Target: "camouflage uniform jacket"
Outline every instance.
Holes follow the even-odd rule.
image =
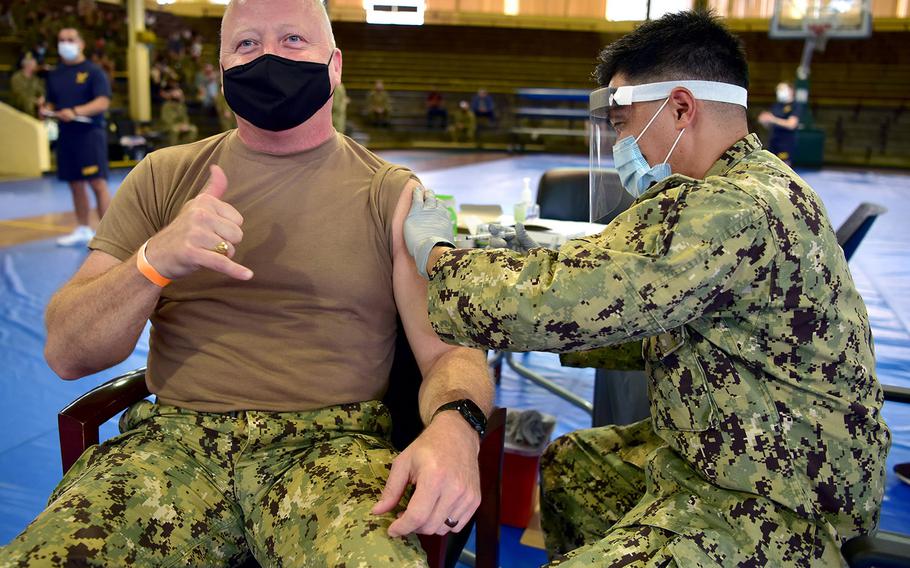
[[[33,116],[37,113],[37,98],[45,96],[45,89],[42,79],[36,75],[26,76],[24,72],[20,70],[13,74],[11,81],[11,93],[12,105],[16,108],[24,112]]]
[[[676,174],[654,186],[598,235],[566,242],[559,250],[534,249],[525,257],[511,251],[455,250],[444,255],[436,265],[429,287],[430,320],[442,340],[466,345],[515,350],[576,351],[643,338],[653,426],[658,435],[703,478],[719,488],[762,495],[804,517],[834,527],[841,539],[876,529],[883,491],[885,459],[891,436],[879,412],[884,398],[877,380],[868,317],[820,199],[807,184],[749,134],[726,151],[701,181]]]
[[[186,105],[183,101],[178,101],[170,100],[163,103],[161,109],[161,122],[164,128],[169,129],[181,124],[189,123],[190,122]]]

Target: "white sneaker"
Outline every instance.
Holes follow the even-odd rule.
[[[58,238],[56,242],[58,246],[77,246],[87,244],[94,236],[94,232],[89,226],[78,226],[73,232],[68,235]]]

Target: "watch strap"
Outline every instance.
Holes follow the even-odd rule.
[[[433,413],[433,418],[441,412],[451,410],[458,411],[468,424],[483,438],[486,430],[486,417],[481,409],[474,402],[469,399],[462,399],[443,404]]]

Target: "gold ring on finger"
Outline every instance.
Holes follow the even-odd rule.
[[[215,252],[227,256],[229,249],[228,243],[222,239],[212,250]]]

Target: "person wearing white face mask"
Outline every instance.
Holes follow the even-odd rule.
[[[792,164],[793,155],[796,145],[796,132],[800,125],[802,106],[795,101],[794,90],[793,86],[786,82],[780,82],[776,88],[776,102],[770,110],[761,112],[757,121],[770,130],[770,138],[768,144],[768,150],[777,156],[788,165]]]
[[[541,519],[550,556],[564,566],[838,566],[840,542],[875,530],[883,495],[885,461],[891,438],[883,419],[868,317],[819,196],[747,129],[748,68],[741,42],[707,12],[674,13],[648,23],[603,49],[596,75],[601,88],[591,94],[591,155],[592,219],[602,218],[617,202],[604,191],[610,149],[625,190],[637,198],[597,235],[568,241],[557,250],[453,249],[449,217],[431,192],[415,191],[404,231],[406,244],[428,282],[428,312],[435,331],[447,343],[516,351],[585,352],[579,356],[599,359],[598,349],[643,339],[651,418],[634,424],[576,431],[553,441],[541,460]]]
[[[68,182],[71,189],[78,227],[71,233],[56,240],[59,246],[75,246],[87,244],[94,235],[89,222],[90,209],[86,186],[90,185],[95,195],[98,217],[103,217],[110,202],[110,196],[107,184],[108,165],[106,132],[104,115],[110,104],[111,88],[107,77],[101,68],[86,59],[83,53],[84,43],[77,29],[64,27],[58,34],[58,52],[61,63],[47,75],[47,105],[44,112],[57,118],[59,122],[59,136],[56,149],[58,179]]]

